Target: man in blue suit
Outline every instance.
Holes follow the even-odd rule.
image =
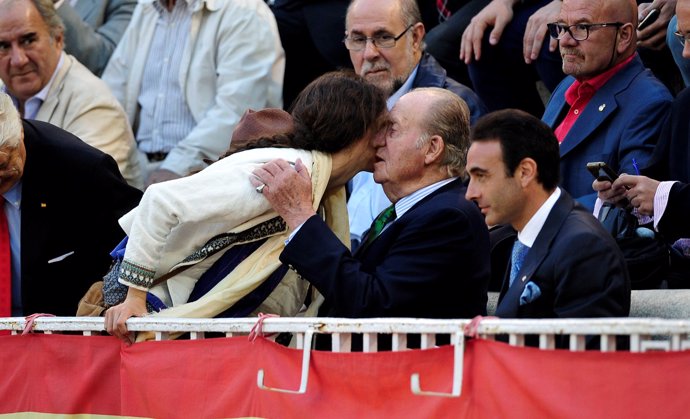
[[[558,39],[564,73],[568,75],[553,92],[542,119],[555,130],[560,145],[562,187],[589,209],[593,209],[596,196],[591,187],[592,178],[585,168],[589,161],[604,161],[617,172],[636,173],[636,167],[646,166],[652,154],[664,121],[670,109],[672,97],[666,88],[643,65],[636,52],[637,5],[632,0],[593,1],[586,0],[564,0],[558,21],[548,25],[552,37]]]
[[[496,311],[498,317],[520,318],[620,317],[629,315],[630,299],[630,281],[623,256],[616,243],[592,214],[572,199],[569,194],[557,186],[559,181],[559,145],[550,128],[534,116],[520,110],[503,110],[484,116],[474,127],[467,162],[467,170],[470,176],[466,197],[477,202],[489,225],[506,224],[491,231],[493,249],[505,248],[498,241],[505,241],[513,250],[502,257],[492,254],[492,269],[505,274]]]
[[[376,156],[374,175],[394,205],[383,213],[392,214],[385,226],[378,218],[354,255],[330,230],[312,208],[311,200],[312,186],[306,170],[301,167],[294,169],[282,161],[270,162],[255,174],[266,184],[263,193],[287,223],[293,233],[280,258],[314,286],[326,298],[318,314],[324,316],[361,318],[366,317],[468,318],[485,313],[489,275],[489,240],[487,227],[477,208],[463,197],[465,190],[460,177],[464,173],[466,152],[469,136],[469,113],[466,104],[453,93],[441,88],[416,89],[402,96],[391,112],[391,127],[375,140]]]

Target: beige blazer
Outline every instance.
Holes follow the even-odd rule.
[[[65,54],[63,64],[56,75],[46,98],[35,119],[53,124],[75,135],[88,144],[110,155],[115,159],[124,178],[131,185],[142,189],[143,183],[137,153],[137,146],[125,112],[110,91],[107,85],[76,60],[73,56]]]

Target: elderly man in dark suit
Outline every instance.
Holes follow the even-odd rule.
[[[325,301],[318,314],[323,316],[346,317],[387,317],[468,318],[485,312],[489,274],[488,230],[477,208],[463,197],[465,189],[459,177],[464,172],[469,130],[469,113],[466,104],[453,93],[441,88],[423,88],[405,94],[391,111],[391,127],[375,140],[376,154],[374,176],[394,204],[378,217],[354,255],[336,237],[311,207],[311,183],[303,167],[292,168],[282,160],[270,162],[254,173],[267,185],[262,191],[294,232],[280,257],[323,294]]]
[[[0,237],[0,245],[8,246],[12,250],[3,254],[7,257],[0,262],[0,311],[9,316],[7,303],[11,302],[11,315],[24,315],[40,312],[62,315],[75,315],[79,301],[92,283],[100,279],[107,270],[111,261],[109,253],[124,235],[116,220],[136,205],[141,195],[141,191],[126,184],[113,159],[63,130],[43,122],[21,120],[9,96],[0,93],[0,193],[4,201],[2,218],[6,217],[10,237]],[[12,297],[7,299],[10,288]]]
[[[557,186],[559,179],[559,145],[551,129],[538,119],[525,112],[516,110],[505,110],[486,115],[475,125],[467,160],[467,170],[470,176],[466,197],[477,202],[489,225],[508,224],[491,232],[492,238],[499,237],[512,243],[512,253],[491,267],[505,274],[496,312],[498,317],[519,318],[589,317],[616,317],[628,315],[630,306],[630,281],[623,256],[612,237],[588,211]]]

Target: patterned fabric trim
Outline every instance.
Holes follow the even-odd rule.
[[[209,256],[214,254],[227,247],[254,241],[269,237],[287,231],[287,225],[281,217],[276,217],[259,224],[254,227],[239,233],[226,233],[218,235],[212,238],[200,249],[196,251],[184,259],[180,264],[186,264],[202,260]]]
[[[120,269],[119,277],[124,281],[133,285],[148,289],[152,283],[155,273],[154,271],[132,263],[123,259]]]

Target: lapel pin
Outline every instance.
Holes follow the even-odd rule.
[[[601,113],[605,108],[606,106],[606,104],[601,104],[598,109]]]
[[[40,204],[41,209],[42,208],[46,208],[47,206],[47,204],[42,202]]]
[[[521,280],[523,282],[525,282],[527,280],[527,276],[526,275],[522,277]]]

